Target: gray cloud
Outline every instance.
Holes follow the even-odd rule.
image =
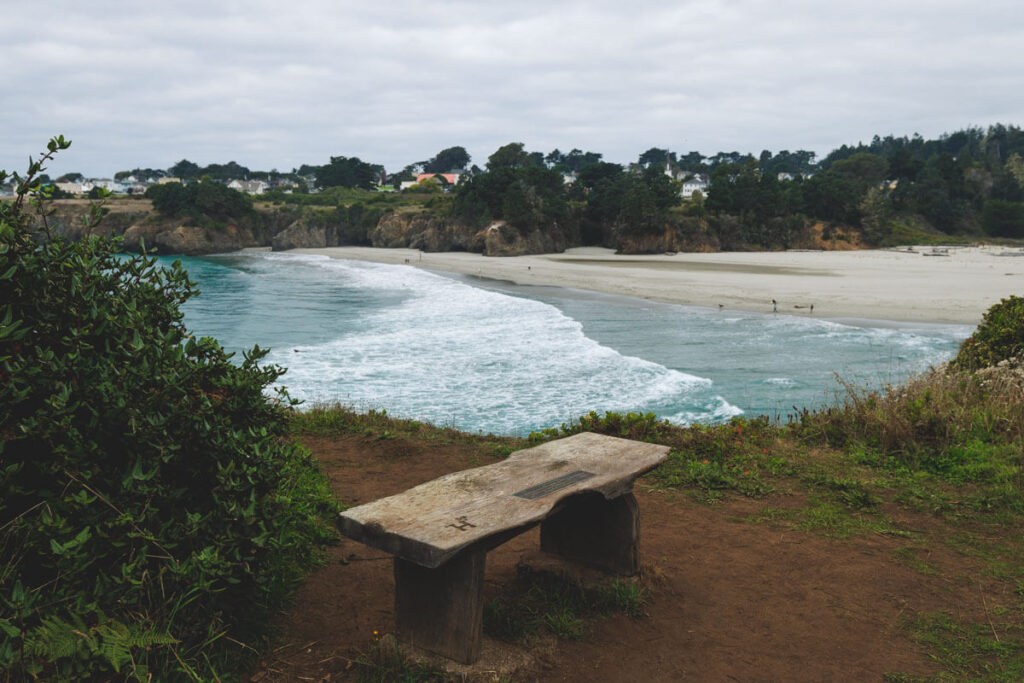
[[[807,0],[651,2],[523,2],[490,8],[486,3],[404,1],[381,4],[318,1],[178,2],[172,8],[125,2],[84,3],[56,0],[47,4],[46,20],[29,2],[6,8],[0,27],[0,86],[4,95],[0,119],[0,168],[21,169],[25,157],[58,131],[73,139],[75,145],[51,170],[104,174],[139,165],[165,167],[184,157],[202,164],[232,160],[257,169],[289,169],[303,163],[323,163],[331,155],[357,156],[396,169],[452,145],[465,145],[479,165],[501,144],[520,140],[533,150],[582,148],[601,152],[612,161],[629,161],[653,145],[684,151],[812,149],[819,153],[881,133],[936,135],[971,125],[1022,122],[1024,94],[1019,48],[1024,42],[1024,17],[1015,2],[869,1],[836,5]]]

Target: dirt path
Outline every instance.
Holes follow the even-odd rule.
[[[841,541],[742,520],[770,505],[777,507],[785,502],[738,500],[707,508],[679,495],[647,490],[641,483],[638,488],[642,527],[641,555],[650,596],[645,618],[614,617],[594,620],[582,640],[558,640],[550,650],[537,655],[534,668],[516,675],[516,681],[680,681],[881,680],[887,671],[927,676],[935,667],[902,627],[910,614],[951,608],[972,610],[974,584],[941,577],[972,575],[963,558],[930,556],[932,565],[956,564],[935,578],[896,563],[894,553],[907,542],[880,535]],[[356,680],[349,661],[373,645],[375,632],[393,631],[391,561],[385,554],[347,540],[331,551],[331,561],[304,584],[291,611],[283,616],[276,650],[265,658],[252,680]],[[386,496],[448,472],[483,464],[462,447],[429,447],[394,439],[380,441],[352,438],[306,440],[321,462],[343,502],[355,504]],[[492,597],[513,578],[517,561],[538,555],[536,529],[488,554],[486,594]]]

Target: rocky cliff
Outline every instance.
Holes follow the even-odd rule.
[[[198,224],[190,220],[166,218],[154,212],[148,200],[117,200],[105,206],[103,219],[95,233],[123,236],[126,248],[137,249],[142,243],[160,253],[193,255],[234,251],[242,248],[270,246],[275,250],[356,245],[366,245],[383,248],[412,248],[429,252],[464,251],[500,256],[561,252],[574,245],[558,230],[521,232],[499,220],[482,229],[450,218],[409,211],[385,213],[358,207],[316,210],[288,208],[262,209],[238,222]],[[46,219],[51,232],[76,240],[85,235],[84,217],[89,211],[89,202],[82,200],[63,200],[54,202],[53,213]]]
[[[385,248],[411,248],[431,252],[456,251],[468,251],[490,256],[510,256],[530,254],[563,252],[569,245],[559,230],[552,233],[535,230],[524,234],[501,221],[494,222],[482,229],[460,221],[421,214],[393,212],[382,217],[369,236],[371,246]]]
[[[707,221],[694,217],[678,217],[665,225],[664,229],[657,232],[638,234],[618,226],[613,232],[611,243],[605,245],[623,254],[648,254],[668,252],[715,252],[720,250],[722,245],[716,232],[709,227]]]
[[[200,226],[186,220],[162,217],[154,212],[148,200],[116,200],[104,205],[102,221],[91,232],[95,234],[123,236],[126,249],[137,249],[144,240],[145,246],[160,253],[193,255],[234,251],[242,248],[268,246],[272,238],[295,219],[294,213],[282,210],[258,211],[242,223],[212,223]],[[85,217],[89,212],[89,202],[85,200],[61,200],[53,202],[45,221],[50,232],[76,241],[86,235]],[[42,230],[43,218],[36,217],[36,230]]]

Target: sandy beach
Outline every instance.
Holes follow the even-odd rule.
[[[514,282],[518,284],[560,286],[681,304],[772,313],[774,298],[779,313],[837,319],[852,318],[909,322],[977,324],[989,306],[1010,295],[1024,295],[1024,249],[996,246],[940,248],[924,247],[897,250],[692,253],[653,255],[616,255],[613,250],[592,247],[574,248],[563,253],[513,257],[489,257],[464,252],[424,253],[416,250],[345,247],[294,250],[299,253],[396,264]]]

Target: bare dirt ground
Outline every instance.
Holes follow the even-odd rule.
[[[925,575],[895,560],[907,541],[877,534],[838,541],[814,533],[788,530],[746,520],[765,508],[786,506],[786,500],[732,500],[710,507],[693,502],[683,495],[652,490],[641,482],[636,485],[642,523],[641,555],[649,596],[645,617],[635,619],[622,615],[592,620],[580,640],[555,640],[543,647],[534,646],[530,665],[512,674],[515,681],[880,681],[888,671],[928,677],[936,666],[906,632],[906,622],[914,613],[953,609],[976,615],[981,609],[979,577],[966,559],[940,549],[930,553],[927,562],[941,570],[936,576]],[[250,680],[264,681],[355,681],[358,669],[350,662],[373,647],[376,635],[394,630],[392,562],[386,554],[347,540],[330,552],[330,561],[304,583],[291,610],[281,618],[279,635]],[[484,464],[462,446],[428,446],[397,439],[379,441],[353,436],[305,440],[322,464],[341,500],[353,505],[398,492],[448,472]],[[538,558],[536,529],[489,553],[485,599],[495,596],[514,579],[516,563]],[[930,520],[918,519],[925,534]]]

